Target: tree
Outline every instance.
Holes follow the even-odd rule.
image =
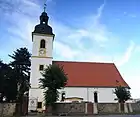
[[[8,55],[14,60],[12,61],[11,61],[9,65],[11,66],[14,72],[15,73],[13,73],[16,80],[17,88],[17,102],[21,103],[20,104],[20,106],[21,108],[21,104],[24,102],[22,102],[24,94],[29,90],[30,86],[29,80],[30,76],[30,71],[31,59],[30,61],[31,54],[29,53],[27,48],[20,48],[15,51],[14,52],[12,55]],[[21,110],[20,111],[21,113]]]
[[[7,69],[5,68],[7,68],[6,64],[4,64],[0,59],[0,102],[3,102],[3,99],[5,95],[4,94],[5,84],[6,78],[6,74],[5,74]]]
[[[14,71],[14,74],[16,78],[18,87],[18,95],[19,99],[21,94],[22,95],[27,91],[29,90],[29,83],[30,69],[31,63],[30,59],[31,55],[28,51],[29,50],[25,48],[22,48],[18,49],[15,51],[14,52],[12,55],[9,55],[13,60],[14,61],[10,62],[10,67],[11,65]]]
[[[118,86],[115,90],[115,92],[114,92],[116,95],[118,99],[118,102],[121,103],[125,103],[125,101],[129,100],[131,97],[130,91],[126,88],[121,86]]]
[[[59,95],[58,89],[60,89],[64,88],[67,83],[67,73],[66,75],[63,69],[63,66],[58,66],[60,65],[52,64],[54,65],[49,65],[42,73],[43,78],[40,78],[39,81],[41,83],[40,87],[46,91],[44,91],[45,101],[46,107],[50,106],[53,107],[55,106],[55,103],[58,99],[58,93]]]
[[[0,95],[1,93],[0,98],[0,102],[4,102],[3,101],[4,96],[6,99],[5,101],[9,102],[17,100],[16,99],[17,91],[16,84],[15,80],[13,76],[13,72],[12,68],[8,65],[4,63],[1,61],[0,62]],[[11,88],[12,86],[12,90]]]

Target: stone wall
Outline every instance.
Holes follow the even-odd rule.
[[[14,114],[16,105],[15,103],[0,103],[0,116],[12,116]]]
[[[138,111],[140,114],[140,103],[131,103],[132,111],[137,113]]]
[[[116,103],[100,103],[96,104],[88,102],[83,102],[79,103],[74,102],[72,103],[56,103],[56,108],[55,113],[57,114],[68,113],[70,115],[82,114],[82,115],[86,114],[90,115],[97,114],[114,114],[123,113],[140,112],[140,103],[127,103],[120,105],[122,104]],[[47,113],[48,113],[52,112],[48,109]],[[123,106],[123,109],[120,108]]]
[[[74,114],[84,114],[85,112],[85,103],[78,103],[74,102],[72,103],[56,103],[56,108],[55,113],[59,114],[64,113],[69,113],[69,115]],[[48,109],[47,111],[49,114],[50,110],[50,109]]]
[[[98,113],[119,113],[119,104],[117,103],[98,103],[97,106]]]

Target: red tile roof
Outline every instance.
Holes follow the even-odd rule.
[[[63,65],[65,73],[68,74],[68,81],[67,86],[74,87],[115,87],[119,85],[126,87],[130,87],[128,85],[123,79],[119,72],[114,63],[104,63],[86,62],[77,62],[59,61],[54,61],[52,62],[59,65]]]

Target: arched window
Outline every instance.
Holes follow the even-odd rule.
[[[61,97],[61,101],[64,101],[65,99],[65,92],[62,92]]]
[[[98,103],[98,93],[96,92],[94,92],[94,102],[97,103]]]
[[[40,43],[40,48],[45,48],[45,40],[43,38]]]

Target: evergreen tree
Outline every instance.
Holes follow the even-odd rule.
[[[15,101],[16,99],[17,92],[16,81],[14,77],[12,68],[8,65],[3,63],[4,62],[0,61],[0,95],[1,93],[0,98],[0,102],[3,102],[3,98],[5,97],[7,102]]]
[[[121,86],[118,86],[115,90],[115,92],[114,92],[116,95],[118,99],[118,102],[121,103],[125,103],[125,101],[129,100],[131,97],[130,91],[126,88]]]
[[[22,112],[22,107],[24,94],[29,91],[30,85],[29,81],[30,77],[30,73],[31,59],[30,61],[31,54],[29,53],[27,48],[20,48],[15,51],[14,52],[12,55],[8,55],[14,60],[12,61],[11,61],[9,65],[11,66],[14,72],[13,74],[16,80],[17,88],[17,99],[16,101],[18,102],[16,108],[17,114],[20,114],[21,116]]]
[[[0,59],[0,102],[2,102],[5,95],[4,94],[5,84],[6,78],[5,75],[6,77],[5,71],[6,73],[6,66]]]
[[[54,64],[53,65],[49,65],[44,71],[42,74],[43,78],[40,78],[40,83],[41,83],[40,87],[45,90],[44,91],[45,102],[47,107],[49,106],[54,107],[55,105],[55,103],[58,99],[58,89],[60,89],[64,88],[67,83],[67,76],[64,71],[62,66],[61,66]]]
[[[15,79],[17,80],[18,95],[17,96],[18,100],[20,100],[26,91],[28,91],[30,86],[29,82],[30,74],[30,68],[31,62],[30,60],[31,54],[29,53],[27,48],[22,48],[18,49],[15,51],[14,52],[12,55],[8,55],[14,60],[10,62],[10,66],[13,68],[14,72]]]

